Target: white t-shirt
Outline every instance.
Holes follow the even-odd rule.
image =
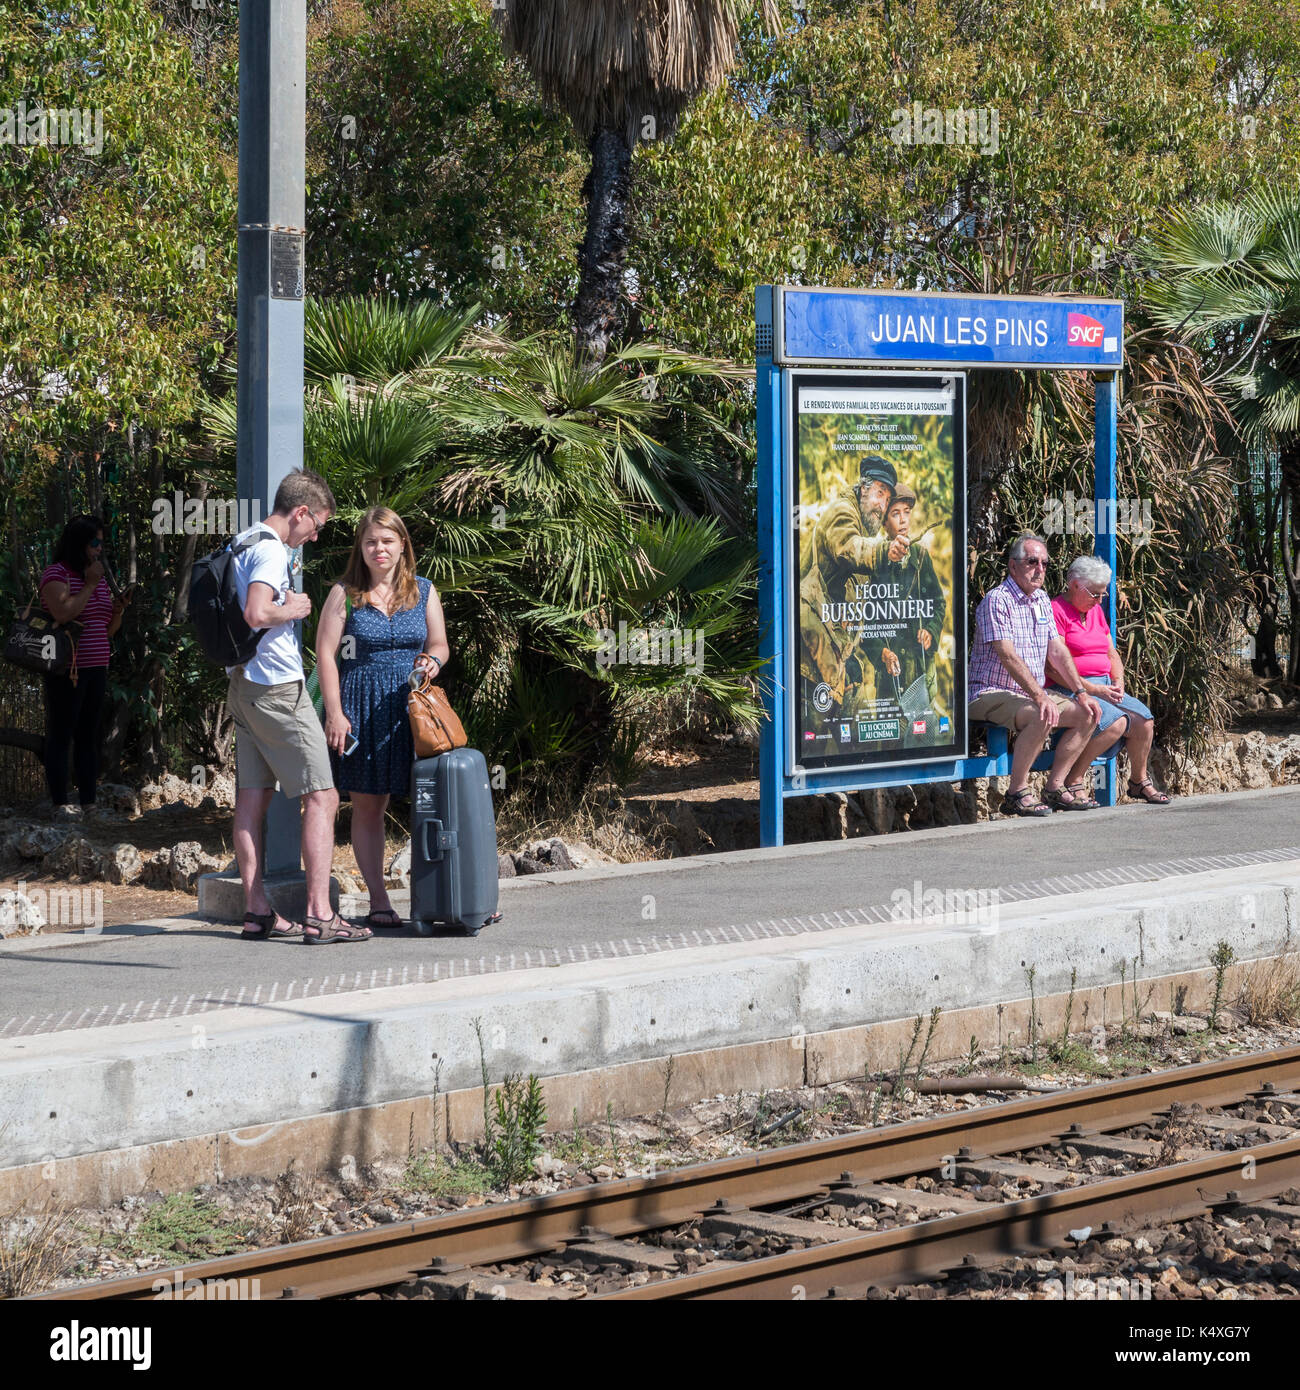
[[[260,532],[263,539],[234,558],[236,588],[241,607],[246,604],[250,585],[255,582],[264,583],[276,592],[275,603],[282,606],[292,588],[289,565],[291,551],[269,527],[259,524],[236,536],[232,546]],[[304,679],[304,671],[294,622],[286,622],[269,628],[261,638],[255,655],[244,667],[245,677],[257,683],[269,685]]]

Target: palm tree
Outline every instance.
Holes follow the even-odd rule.
[[[477,306],[460,313],[387,299],[346,298],[305,303],[305,460],[326,477],[339,499],[340,519],[314,548],[308,587],[317,591],[343,568],[355,520],[373,502],[389,504],[407,520],[422,568],[441,591],[456,654],[448,675],[450,694],[473,742],[506,768],[513,787],[538,800],[585,784],[601,769],[631,771],[646,728],[663,727],[667,708],[705,708],[724,721],[756,725],[753,559],[737,538],[736,499],[725,461],[743,448],[743,440],[699,402],[700,385],[736,381],[743,369],[644,343],[611,352],[599,367],[578,358],[568,337],[553,334],[516,340],[476,326]],[[602,630],[618,632],[620,624],[697,636],[701,661],[602,663]],[[206,410],[207,431],[228,469],[237,437],[232,391]]]
[[[698,95],[717,86],[735,63],[741,17],[753,7],[751,0],[494,0],[507,46],[523,58],[545,98],[563,108],[591,152],[591,168],[584,187],[588,228],[579,252],[580,285],[574,311],[575,338],[582,356],[602,362],[617,325],[627,243],[626,206],[630,195],[632,151],[639,141],[670,138],[687,107]],[[773,12],[772,0],[761,0],[765,19]]]
[[[1283,578],[1289,595],[1292,618],[1287,675],[1293,683],[1300,678],[1300,195],[1289,189],[1265,189],[1233,202],[1209,203],[1168,216],[1152,238],[1150,265],[1160,278],[1147,292],[1157,323],[1191,337],[1219,363],[1219,377],[1236,392],[1232,412],[1249,445],[1267,448],[1276,442],[1280,465],[1280,490],[1275,517]],[[1273,546],[1271,528],[1263,551],[1266,567],[1271,568]]]

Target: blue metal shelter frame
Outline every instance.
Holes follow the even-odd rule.
[[[817,772],[792,769],[788,753],[793,691],[786,686],[791,622],[791,566],[798,562],[792,546],[792,471],[783,424],[785,375],[792,367],[845,368],[950,367],[1091,370],[1095,381],[1094,498],[1100,502],[1094,552],[1112,568],[1107,613],[1116,636],[1116,537],[1115,530],[1117,391],[1123,351],[1122,304],[1117,301],[971,296],[759,286],[756,292],[756,338],[760,651],[765,715],[760,736],[760,844],[765,847],[783,844],[785,800],[804,795],[1007,775],[1011,764],[1006,731],[990,726],[988,754],[918,765]],[[1098,761],[1098,791],[1105,806],[1116,804],[1115,750]],[[877,334],[871,334],[871,314],[877,315]],[[1046,753],[1034,765],[1050,763]],[[886,325],[893,314],[893,337]]]

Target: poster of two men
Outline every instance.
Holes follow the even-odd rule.
[[[793,765],[809,771],[948,760],[967,753],[965,707],[964,376],[957,374],[880,375],[794,372],[791,392],[797,585],[794,601],[797,673]]]

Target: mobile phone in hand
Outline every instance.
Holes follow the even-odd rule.
[[[346,757],[354,753],[359,745],[359,740],[353,733],[349,733],[346,738],[342,752],[342,756]]]

